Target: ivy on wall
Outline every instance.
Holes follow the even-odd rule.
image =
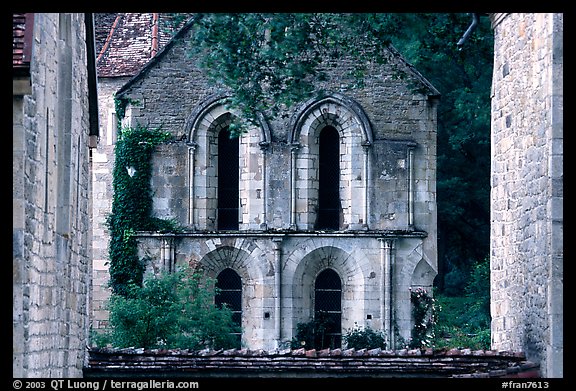
[[[151,173],[151,156],[155,147],[171,138],[170,133],[141,126],[122,128],[115,146],[115,163],[113,171],[113,191],[112,210],[107,219],[106,223],[110,231],[109,258],[110,286],[115,294],[127,295],[127,286],[134,284],[141,285],[143,280],[144,264],[138,257],[136,239],[134,235],[136,231],[147,231],[170,230],[172,222],[152,217],[152,192],[150,187]]]

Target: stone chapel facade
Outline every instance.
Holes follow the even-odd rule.
[[[127,105],[124,126],[160,127],[174,135],[174,140],[157,147],[153,157],[152,187],[155,217],[175,219],[186,229],[181,233],[138,232],[140,255],[149,261],[149,271],[172,270],[179,264],[198,264],[234,297],[233,307],[242,327],[241,347],[268,350],[287,346],[295,335],[297,326],[326,311],[338,324],[332,331],[332,347],[340,346],[342,334],[357,326],[384,331],[390,349],[410,337],[412,328],[410,290],[421,287],[430,291],[437,272],[436,215],[436,108],[440,93],[392,48],[386,49],[390,60],[385,65],[373,65],[364,89],[346,89],[346,75],[354,64],[347,61],[330,68],[331,80],[321,85],[326,95],[303,102],[276,118],[265,120],[238,139],[229,139],[226,129],[236,112],[227,108],[228,90],[210,82],[205,74],[188,58],[186,40],[191,24],[187,24],[152,60],[116,92],[117,97],[138,103]],[[407,78],[394,77],[401,71]]]

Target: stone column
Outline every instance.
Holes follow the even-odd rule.
[[[275,262],[274,266],[275,300],[275,336],[276,344],[277,348],[280,347],[282,337],[281,330],[282,308],[281,292],[282,276],[281,270],[282,264],[282,238],[273,238]]]
[[[263,230],[267,230],[268,226],[267,225],[267,207],[268,209],[267,200],[268,187],[267,180],[267,158],[269,150],[270,145],[268,141],[259,143],[262,154],[263,163],[262,172],[262,193],[261,197],[262,201],[262,211],[263,209],[262,222],[260,228]]]
[[[188,205],[189,209],[188,216],[188,223],[194,231],[196,229],[196,223],[194,217],[194,186],[195,188],[194,178],[195,164],[194,166],[195,155],[195,151],[198,143],[191,141],[186,143],[188,150],[188,174],[189,178],[188,182],[189,186],[189,199]]]
[[[414,147],[409,145],[408,150],[408,225],[411,229],[414,225]]]
[[[370,176],[369,151],[371,146],[372,145],[368,142],[362,144],[364,155],[364,164],[363,168],[364,172],[364,179],[363,196],[364,200],[363,219],[363,226],[365,229],[369,229],[368,218],[369,220],[369,202],[370,196],[369,198],[370,191],[369,193]]]
[[[297,152],[301,144],[295,143],[291,145],[291,201],[290,206],[291,204],[290,217],[290,229],[297,229],[296,218],[296,199],[297,193],[296,188],[297,178],[297,171],[296,164]]]
[[[170,236],[164,236],[161,240],[161,258],[162,266],[164,271],[170,273],[174,271],[175,267],[175,257],[174,238]]]
[[[387,349],[395,349],[392,326],[392,279],[393,257],[393,250],[395,242],[395,239],[390,239],[380,238],[380,261],[382,281],[380,288],[381,298],[380,303],[380,307],[382,322],[382,328],[385,334]]]

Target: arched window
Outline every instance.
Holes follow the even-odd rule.
[[[342,289],[340,277],[333,269],[326,269],[317,276],[314,289],[315,293],[314,308],[314,320],[320,332],[316,335],[315,346],[322,348],[340,348],[342,336],[341,329],[342,307],[341,303]]]
[[[341,210],[340,189],[340,143],[338,131],[333,126],[326,126],[321,130],[319,138],[319,174],[318,212],[315,229],[336,230],[340,229],[340,214]]]
[[[231,138],[227,128],[220,130],[218,137],[218,177],[217,226],[218,230],[239,230],[239,141],[238,137]]]
[[[242,285],[241,278],[232,268],[227,268],[218,274],[216,282],[216,287],[218,291],[215,298],[215,303],[218,308],[221,308],[225,304],[232,310],[232,319],[239,329],[241,328],[242,314]],[[236,333],[238,347],[240,346],[241,336],[241,332]]]

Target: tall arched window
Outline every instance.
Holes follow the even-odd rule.
[[[342,316],[341,303],[342,289],[340,277],[333,269],[326,269],[317,276],[315,283],[314,318],[317,325],[319,325],[322,332],[316,335],[315,346],[322,349],[327,348],[340,348],[342,336],[341,329],[341,320]]]
[[[218,308],[221,308],[225,304],[232,310],[232,319],[239,329],[241,328],[242,314],[242,285],[241,278],[232,268],[227,268],[218,274],[216,282],[216,287],[218,291],[215,298],[215,303]],[[241,336],[241,331],[233,334],[235,334],[237,338],[237,345],[240,346]]]
[[[220,130],[218,137],[218,179],[217,228],[220,230],[239,230],[239,141],[238,137],[231,138],[227,128]]]
[[[318,211],[315,229],[336,230],[340,229],[340,213],[341,209],[340,190],[340,143],[338,131],[333,126],[326,126],[321,130],[319,138],[319,178]]]

